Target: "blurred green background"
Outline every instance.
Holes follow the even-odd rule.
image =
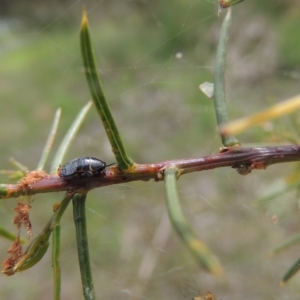
[[[1,0],[0,5],[0,104],[1,119],[0,144],[1,150],[0,169],[10,169],[9,158],[13,156],[31,169],[35,168],[47,137],[55,111],[58,107],[62,107],[62,117],[53,153],[76,115],[90,98],[82,67],[79,42],[79,34],[82,6],[87,9],[97,62],[104,89],[130,155],[137,163],[148,163],[171,159],[195,157],[217,153],[221,144],[217,131],[212,101],[205,98],[197,88],[203,81],[213,81],[214,60],[221,22],[225,14],[217,15],[218,8],[215,1],[196,0],[152,1],[20,1],[14,2]],[[288,285],[280,289],[278,285],[284,273],[299,256],[300,245],[274,258],[266,257],[268,251],[299,231],[299,206],[297,189],[290,190],[266,205],[259,205],[257,200],[266,189],[272,189],[282,183],[284,178],[299,168],[298,163],[270,166],[266,171],[255,171],[244,178],[232,169],[226,168],[191,174],[182,177],[178,183],[186,215],[197,233],[219,257],[226,271],[226,282],[221,283],[198,267],[171,228],[165,212],[164,188],[162,183],[138,182],[94,190],[88,196],[87,213],[92,266],[97,299],[190,299],[199,293],[213,292],[218,299],[300,299],[300,279],[297,275]],[[298,0],[247,0],[233,8],[233,19],[231,28],[226,79],[228,108],[231,120],[253,113],[299,93],[300,71],[300,4]],[[52,299],[51,255],[49,251],[40,263],[28,271],[0,279],[0,299]],[[62,221],[62,299],[82,299],[71,205]],[[109,163],[114,162],[114,158],[96,112],[92,110],[74,142],[66,161],[81,156],[95,156]],[[298,143],[299,113],[294,114],[249,130],[238,137],[244,145],[258,146],[289,143],[292,137]],[[63,193],[33,196],[31,215],[34,234],[37,235],[52,215],[52,205],[63,197]],[[3,200],[0,210],[1,226],[16,232],[12,224],[13,212],[17,199]],[[1,261],[6,258],[10,242],[2,239],[0,245]],[[0,182],[8,182],[3,175]]]

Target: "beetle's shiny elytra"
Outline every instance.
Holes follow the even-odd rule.
[[[87,177],[93,176],[94,175],[99,174],[104,171],[106,167],[106,163],[98,159],[91,157],[84,157],[80,158],[77,158],[72,160],[66,164],[60,169],[59,173],[59,177],[68,179],[80,176]]]

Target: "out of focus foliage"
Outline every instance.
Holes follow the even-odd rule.
[[[130,153],[135,161],[145,163],[175,158],[200,156],[216,152],[220,146],[212,103],[197,88],[203,81],[212,81],[216,49],[223,13],[218,17],[217,1],[208,0],[140,1],[113,0],[95,1],[6,1],[0,0],[0,59],[1,123],[4,129],[0,132],[1,168],[9,169],[8,158],[14,156],[32,171],[43,148],[55,110],[62,107],[62,117],[57,140],[59,141],[80,109],[90,98],[83,72],[79,44],[79,30],[82,8],[86,7],[89,17],[97,62],[104,89]],[[141,183],[94,190],[88,202],[88,216],[93,265],[99,295],[105,299],[125,299],[127,290],[150,299],[190,299],[198,293],[212,292],[220,299],[271,299],[276,294],[278,298],[299,299],[299,284],[295,278],[295,286],[289,285],[284,289],[276,289],[283,273],[299,255],[299,249],[275,260],[266,259],[265,253],[299,231],[299,203],[294,191],[281,195],[279,200],[260,207],[256,201],[265,187],[270,187],[294,169],[294,164],[284,164],[242,177],[230,169],[213,170],[180,179],[179,183],[185,210],[195,229],[216,252],[228,273],[228,285],[217,287],[210,277],[199,269],[171,231],[167,232],[162,252],[153,241],[164,207],[162,186],[158,183]],[[233,18],[228,45],[227,70],[227,101],[231,120],[260,110],[299,93],[300,50],[299,33],[300,0],[246,0],[233,7]],[[10,279],[0,278],[0,299],[52,299],[51,257],[47,257],[34,269]],[[92,111],[70,150],[68,159],[83,156],[94,156],[113,163],[113,157],[97,115]],[[66,299],[76,299],[81,294],[74,239],[74,227],[70,217],[66,217],[62,226],[64,245],[62,256]],[[282,119],[248,131],[241,136],[242,143],[286,143],[286,133],[295,136],[300,122],[297,116],[291,119]],[[45,226],[57,196],[52,194],[35,196],[31,217],[35,233]],[[151,275],[143,274],[145,254],[150,247],[160,256]],[[3,202],[1,220],[10,230],[14,200]],[[2,257],[6,256],[7,246],[4,242],[0,245]]]

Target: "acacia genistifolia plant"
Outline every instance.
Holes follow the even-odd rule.
[[[221,263],[208,247],[192,230],[182,210],[177,184],[180,177],[188,173],[203,171],[223,167],[235,168],[242,175],[249,175],[253,169],[266,169],[269,165],[300,160],[300,145],[270,147],[250,148],[243,147],[233,134],[242,130],[254,124],[295,110],[299,104],[299,96],[289,100],[279,106],[253,116],[229,124],[226,107],[224,78],[225,70],[226,49],[231,13],[230,8],[223,21],[216,58],[214,83],[205,83],[200,87],[208,96],[214,99],[216,117],[221,139],[223,145],[217,154],[194,158],[172,160],[147,164],[139,164],[129,157],[122,141],[121,134],[115,122],[102,88],[93,54],[87,16],[84,11],[81,26],[80,40],[83,62],[86,77],[93,101],[88,103],[81,111],[73,123],[62,142],[54,157],[49,172],[44,170],[47,159],[57,130],[60,117],[60,108],[56,113],[53,124],[44,150],[35,170],[29,171],[21,165],[15,162],[19,170],[15,175],[21,179],[15,184],[0,184],[0,195],[1,199],[16,198],[20,199],[15,211],[14,223],[19,231],[16,236],[2,229],[1,235],[14,241],[8,252],[9,256],[3,263],[3,273],[10,276],[30,268],[39,262],[48,250],[50,237],[52,238],[52,263],[54,279],[54,299],[60,299],[61,283],[60,260],[60,221],[68,205],[72,201],[77,240],[77,247],[84,299],[96,299],[93,283],[88,245],[88,237],[86,225],[85,205],[89,191],[106,186],[141,180],[151,183],[163,181],[165,185],[166,202],[170,220],[175,230],[200,266],[220,280],[226,276]],[[104,127],[117,163],[107,166],[103,161],[94,158],[82,157],[60,166],[77,132],[93,103],[96,108]],[[30,243],[26,250],[22,250],[23,241],[20,237],[20,229],[24,226],[30,238],[31,234],[31,224],[29,216],[31,196],[40,193],[48,193],[66,191],[63,199],[53,208],[54,213],[43,229]],[[282,284],[290,279],[299,269],[298,260],[283,277]],[[278,252],[300,239],[295,238],[273,251]],[[241,1],[221,1],[223,8],[237,3]],[[207,293],[204,299],[213,299],[213,293]]]

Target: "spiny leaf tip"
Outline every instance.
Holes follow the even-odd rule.
[[[88,20],[86,10],[87,9],[83,8],[82,16],[82,20],[81,25],[83,27],[87,27],[88,23]]]

